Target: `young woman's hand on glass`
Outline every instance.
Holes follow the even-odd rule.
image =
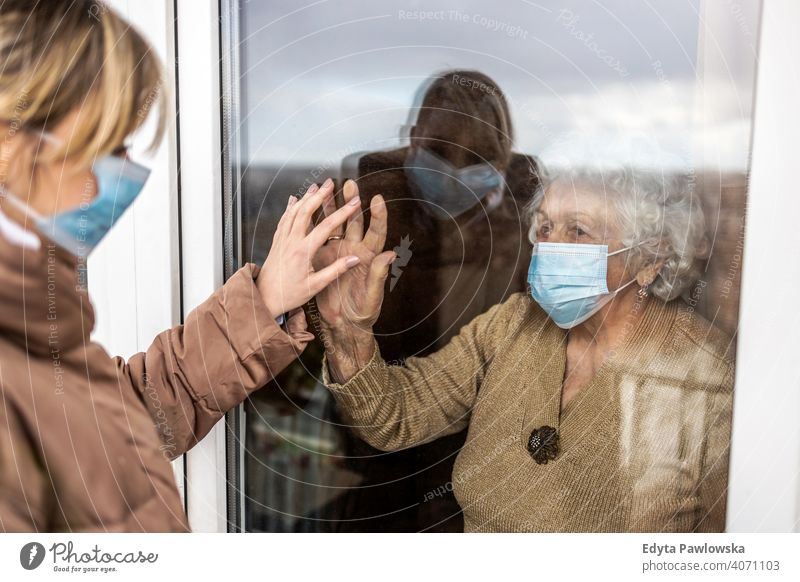
[[[320,224],[312,228],[313,215],[322,206],[333,199],[334,187],[332,180],[328,179],[322,186],[312,185],[301,199],[290,196],[286,209],[278,224],[269,254],[257,278],[256,284],[267,308],[274,317],[291,312],[305,303],[350,269],[359,263],[360,257],[354,253],[342,253],[333,260],[316,269],[312,264],[313,258],[334,232],[352,216],[359,213],[360,205],[358,197],[326,217]]]

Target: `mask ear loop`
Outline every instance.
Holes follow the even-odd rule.
[[[33,219],[35,221],[44,219],[39,213],[7,189],[0,184],[0,194],[2,194],[2,198],[10,203],[19,211]]]
[[[0,195],[19,211],[31,219],[35,222],[44,220],[41,214],[40,214],[15,194],[0,184]],[[55,136],[43,130],[34,130],[32,133],[39,136],[45,142],[56,147],[64,144],[63,141]],[[31,131],[29,128],[25,131]]]
[[[629,246],[618,250],[611,253],[607,253],[607,257],[613,256],[620,253],[627,251],[642,245],[643,243],[647,241],[643,241],[639,243],[638,244]]]
[[[58,146],[63,146],[64,144],[63,140],[48,132],[43,130],[37,132],[41,138],[46,142],[51,145]]]
[[[647,241],[643,241],[637,244],[629,246],[607,254],[607,257],[613,256],[620,253],[627,251],[642,245]],[[637,291],[637,295],[640,299],[644,299],[647,295],[647,289],[649,285],[645,284]],[[630,281],[622,286],[616,289],[613,293],[615,295],[636,281],[636,277]]]
[[[613,295],[617,294],[624,289],[629,286],[637,280],[635,278],[613,291]]]

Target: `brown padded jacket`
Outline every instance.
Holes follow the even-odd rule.
[[[259,268],[249,263],[186,318],[185,324],[159,334],[148,350],[125,361],[110,356],[89,337],[94,324],[94,311],[79,281],[76,259],[13,223],[0,213],[0,426],[0,531],[189,531],[189,526],[169,462],[195,445],[226,412],[285,368],[302,350],[310,334],[304,330],[290,336],[273,320],[253,283]]]

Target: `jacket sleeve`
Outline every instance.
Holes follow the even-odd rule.
[[[403,365],[390,365],[382,359],[377,343],[373,340],[373,356],[366,366],[344,384],[332,383],[328,368],[327,353],[323,361],[323,381],[333,395],[345,419],[353,430],[365,441],[379,450],[390,451],[415,446],[460,431],[468,425],[471,411],[487,369],[500,342],[510,329],[509,323],[512,317],[527,305],[519,293],[504,303],[496,305],[466,325],[440,351],[422,358],[414,357],[406,359]]]
[[[166,454],[171,458],[180,456],[203,438],[226,412],[246,399],[249,394],[262,387],[296,358],[303,350],[305,344],[290,336],[276,323],[274,314],[269,313],[256,287],[255,280],[259,270],[254,264],[247,264],[238,271],[219,289],[188,315],[184,324],[160,333],[146,352],[134,355],[127,363],[117,357],[118,374],[128,376],[138,397],[153,417]]]
[[[47,503],[47,485],[44,474],[40,469],[42,462],[27,436],[29,432],[22,424],[10,399],[0,397],[0,533],[46,531],[48,524],[48,516],[45,510]],[[0,383],[0,396],[6,396],[2,392],[3,385]]]
[[[726,373],[724,384],[718,391],[711,394],[707,402],[706,417],[706,440],[698,493],[700,500],[701,513],[695,530],[699,532],[724,532],[726,525],[726,512],[729,470],[729,458],[732,418],[733,366]]]

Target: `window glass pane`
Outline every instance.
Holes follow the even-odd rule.
[[[755,63],[758,1],[706,2],[701,0],[493,2],[474,0],[415,2],[253,0],[238,3],[238,83],[235,88],[240,124],[234,132],[239,158],[233,162],[241,208],[242,261],[263,262],[287,199],[328,178],[357,180],[365,209],[372,195],[383,194],[389,215],[386,249],[396,250],[375,332],[383,359],[411,371],[412,384],[392,383],[421,397],[381,396],[381,406],[400,406],[405,420],[416,415],[426,430],[398,424],[392,452],[383,452],[351,431],[355,410],[342,410],[321,382],[322,341],[311,344],[300,359],[245,404],[245,529],[255,531],[459,531],[467,529],[661,530],[714,529],[723,524],[733,367]],[[636,248],[608,258],[608,289],[628,283],[626,298],[642,297],[648,316],[636,314],[621,347],[636,339],[638,351],[612,350],[599,333],[582,343],[580,332],[560,332],[527,295],[531,257],[529,205],[543,180],[546,187],[534,238],[539,242],[607,244],[611,252],[636,242]],[[505,343],[467,328],[482,355],[467,358],[468,348],[445,353],[478,378],[474,392],[445,379],[420,384],[448,367],[416,369],[407,359],[439,352],[466,324],[517,294],[532,323],[522,332],[509,320]],[[577,261],[553,262],[538,291],[552,300],[582,299],[561,310],[574,321],[604,289],[575,288]],[[556,459],[540,466],[527,446],[533,430],[552,424],[562,439]],[[590,279],[604,259],[580,263]],[[320,333],[314,305],[306,312],[311,330]],[[650,264],[656,279],[641,291]]]

